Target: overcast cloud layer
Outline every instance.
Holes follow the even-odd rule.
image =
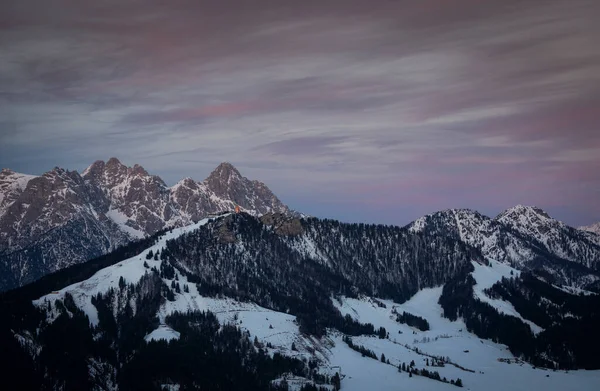
[[[126,164],[139,163],[171,184],[186,176],[202,179],[221,161],[231,161],[246,176],[264,181],[290,206],[308,213],[347,220],[404,224],[423,214],[450,207],[469,207],[491,215],[516,204],[538,205],[571,225],[588,224],[600,218],[600,0],[483,1],[479,0],[297,1],[77,0],[5,0],[0,3],[0,166],[37,175],[56,166],[81,170],[95,160],[117,156]]]

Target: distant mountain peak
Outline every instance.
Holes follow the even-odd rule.
[[[578,228],[580,230],[589,232],[594,233],[600,235],[600,222],[599,222],[586,226],[582,226]]]
[[[561,223],[553,218],[545,211],[539,207],[533,206],[517,205],[506,210],[496,216],[495,220],[505,223],[510,223],[531,224],[538,225],[545,222]]]
[[[231,163],[221,163],[204,182],[197,182],[190,178],[186,178],[169,188],[160,177],[149,174],[139,163],[129,167],[113,156],[107,161],[97,160],[80,173],[56,167],[30,183],[34,176],[14,173],[6,168],[0,175],[0,251],[16,251],[31,247],[36,249],[28,252],[33,255],[25,260],[26,265],[21,269],[16,268],[13,283],[18,285],[47,273],[103,254],[135,238],[141,238],[168,227],[180,227],[194,223],[212,214],[233,210],[238,206],[248,213],[256,216],[273,212],[293,214],[263,183],[245,178]],[[57,237],[62,241],[59,250],[54,245]],[[86,244],[85,252],[81,250],[82,242]],[[3,287],[0,278],[0,292]]]
[[[223,162],[216,167],[211,173],[206,180],[206,182],[217,181],[226,182],[230,182],[233,180],[238,180],[243,178],[241,174],[231,163],[227,162]]]
[[[160,177],[156,176],[152,176],[140,165],[135,163],[133,167],[128,167],[115,157],[111,157],[107,162],[100,160],[96,161],[86,169],[81,174],[84,179],[89,180],[97,184],[102,183],[112,188],[128,180],[127,178],[134,177],[150,177],[162,187],[166,187],[166,185]]]
[[[141,165],[137,164],[135,164],[132,169],[132,173],[135,175],[142,176],[147,176],[149,175],[147,171]]]
[[[115,157],[111,157],[106,163],[107,166],[117,166],[122,165],[122,164],[119,159]]]

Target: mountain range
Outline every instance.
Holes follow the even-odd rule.
[[[202,183],[186,178],[171,187],[138,165],[127,167],[114,158],[95,162],[81,173],[56,168],[38,177],[3,170],[0,174],[0,290],[9,290],[0,294],[0,376],[11,389],[167,390],[208,389],[273,390],[347,390],[412,388],[439,391],[458,386],[473,389],[594,389],[600,382],[600,371],[581,372],[577,369],[600,369],[597,349],[600,344],[600,235],[563,224],[540,208],[518,205],[492,218],[469,209],[449,209],[421,217],[405,227],[348,223],[306,216],[287,207],[262,183],[245,178],[230,163],[222,163]]]
[[[106,161],[96,161],[81,173],[56,167],[40,176],[20,174],[4,168],[0,173],[0,291],[25,284],[53,271],[103,255],[133,240],[145,237],[164,229],[192,224],[211,214],[233,210],[237,206],[247,213],[258,215],[270,212],[293,213],[269,189],[264,183],[243,177],[237,169],[228,163],[222,163],[203,181],[199,182],[187,177],[170,188],[159,176],[152,175],[139,165],[128,167],[115,158]]]
[[[96,161],[81,173],[56,168],[39,176],[25,175],[4,168],[0,173],[0,291],[23,285],[51,272],[100,256],[128,243],[166,229],[194,224],[209,215],[234,210],[237,205],[247,213],[257,216],[273,212],[291,216],[302,216],[282,203],[263,182],[248,180],[230,163],[222,163],[202,182],[187,177],[170,187],[158,176],[149,174],[140,164],[129,168],[114,157],[106,161]],[[447,236],[479,249],[486,258],[508,263],[514,267],[535,270],[557,284],[574,288],[596,289],[599,284],[600,237],[595,231],[597,226],[576,229],[552,218],[540,208],[519,205],[491,218],[469,209],[453,209],[437,212],[415,220],[406,227],[410,231]]]
[[[438,231],[390,226],[341,223],[337,221],[269,213],[259,217],[241,212],[209,217],[189,226],[159,232],[98,259],[69,267],[0,296],[0,311],[6,318],[0,325],[0,374],[21,389],[166,390],[201,389],[280,390],[341,390],[414,388],[428,390],[451,390],[458,386],[476,390],[527,390],[539,387],[556,391],[573,387],[592,391],[600,379],[600,371],[577,372],[577,368],[600,369],[596,346],[600,343],[600,295],[588,291],[555,284],[525,261],[514,264],[487,258],[480,249]]]
[[[411,232],[423,232],[451,237],[479,249],[486,258],[506,263],[516,268],[527,270],[535,270],[552,282],[562,286],[597,290],[600,286],[600,235],[576,229],[552,218],[540,208],[519,205],[503,212],[493,219],[475,211],[464,209],[454,209],[437,212],[418,219],[406,226]]]

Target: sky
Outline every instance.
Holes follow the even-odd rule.
[[[540,206],[555,217],[575,226],[600,221],[600,16],[600,1],[594,0],[386,0],[256,1],[230,0],[4,0],[0,2],[0,167],[38,175],[56,166],[81,171],[94,161],[115,156],[128,165],[140,164],[172,185],[185,176],[202,180],[222,161],[230,161],[247,177],[263,181],[290,207],[319,217],[403,225],[424,214],[449,208],[472,208],[491,216],[517,204]]]

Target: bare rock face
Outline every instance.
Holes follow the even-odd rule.
[[[230,243],[234,243],[236,240],[236,236],[233,229],[233,218],[231,215],[226,217],[219,222],[218,231],[217,235],[219,243],[225,244]]]
[[[98,161],[91,165],[82,175],[85,181],[95,187],[101,189],[110,202],[110,214],[125,220],[124,224],[132,229],[131,233],[137,231],[137,236],[142,236],[156,232],[170,225],[178,225],[174,211],[168,204],[170,191],[166,184],[157,176],[149,175],[145,169],[137,164],[132,167],[125,166],[117,158],[111,158],[106,163]],[[175,217],[175,221],[170,220]]]
[[[81,173],[56,168],[40,176],[23,175],[4,168],[0,173],[0,270],[9,270],[10,277],[0,278],[0,291],[29,282],[45,274],[106,253],[134,239],[153,234],[162,229],[187,225],[199,221],[210,214],[234,210],[239,205],[244,212],[257,216],[272,212],[293,214],[263,183],[245,178],[230,163],[221,163],[203,183],[187,178],[169,188],[160,177],[150,174],[139,164],[129,168],[114,157],[107,161],[96,161]],[[229,242],[236,239],[224,234],[222,239]]]
[[[252,181],[242,176],[236,168],[229,163],[221,163],[206,179],[204,183],[218,198],[232,201],[250,214],[262,214],[271,212],[290,213],[290,211],[271,191],[265,184],[256,180]],[[252,213],[257,210],[260,213]]]
[[[262,223],[268,226],[273,226],[275,233],[281,236],[295,236],[303,234],[303,229],[302,224],[298,218],[291,217],[287,215],[280,213],[270,213],[264,215],[260,217]]]

